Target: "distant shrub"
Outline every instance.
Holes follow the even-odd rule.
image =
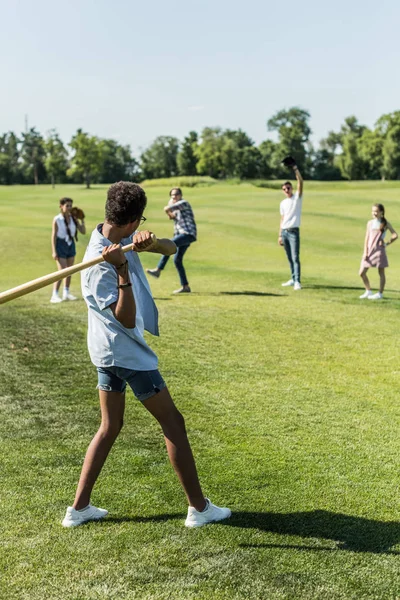
[[[263,188],[278,189],[280,190],[282,186],[282,183],[278,181],[260,180],[248,180],[248,182],[257,187]]]
[[[177,176],[177,177],[154,179],[148,179],[141,182],[140,185],[145,188],[150,187],[168,186],[171,188],[175,186],[178,187],[195,187],[210,186],[218,183],[216,179],[208,176]]]

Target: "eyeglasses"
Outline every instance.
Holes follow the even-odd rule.
[[[147,219],[146,217],[142,216],[140,219],[140,223],[143,224]]]
[[[283,187],[282,190],[285,191],[291,191],[292,188],[290,187]]]

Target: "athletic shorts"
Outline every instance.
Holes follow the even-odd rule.
[[[63,239],[57,237],[56,242],[56,252],[58,257],[61,258],[66,259],[70,258],[75,257],[76,253],[76,249],[74,239],[70,245]]]
[[[166,387],[166,384],[158,370],[142,371],[137,371],[115,366],[111,366],[106,368],[101,367],[97,367],[98,375],[98,382],[97,389],[105,391],[121,393],[125,391],[127,382],[128,383],[137,399],[142,402],[153,396]]]

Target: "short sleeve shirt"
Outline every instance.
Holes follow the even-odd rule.
[[[91,360],[95,366],[100,367],[117,366],[139,371],[154,370],[158,368],[158,358],[148,345],[144,337],[145,329],[154,335],[158,335],[158,313],[145,275],[138,254],[130,250],[125,255],[128,261],[128,266],[136,307],[136,327],[131,329],[124,327],[115,317],[109,306],[118,300],[118,277],[114,266],[106,262],[101,263],[82,271],[81,279],[82,293],[88,308],[88,348]],[[100,255],[105,246],[111,245],[110,241],[102,235],[102,225],[99,225],[93,232],[83,260],[89,260]],[[121,240],[121,246],[132,243],[132,237]]]
[[[281,230],[287,229],[296,228],[300,227],[302,206],[302,202],[303,198],[297,192],[289,198],[285,198],[280,204],[280,213],[283,218],[281,226]]]

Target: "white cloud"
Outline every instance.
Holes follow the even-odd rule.
[[[204,110],[205,107],[202,105],[194,105],[196,106],[192,106],[188,107],[188,110],[193,111],[199,111]]]

